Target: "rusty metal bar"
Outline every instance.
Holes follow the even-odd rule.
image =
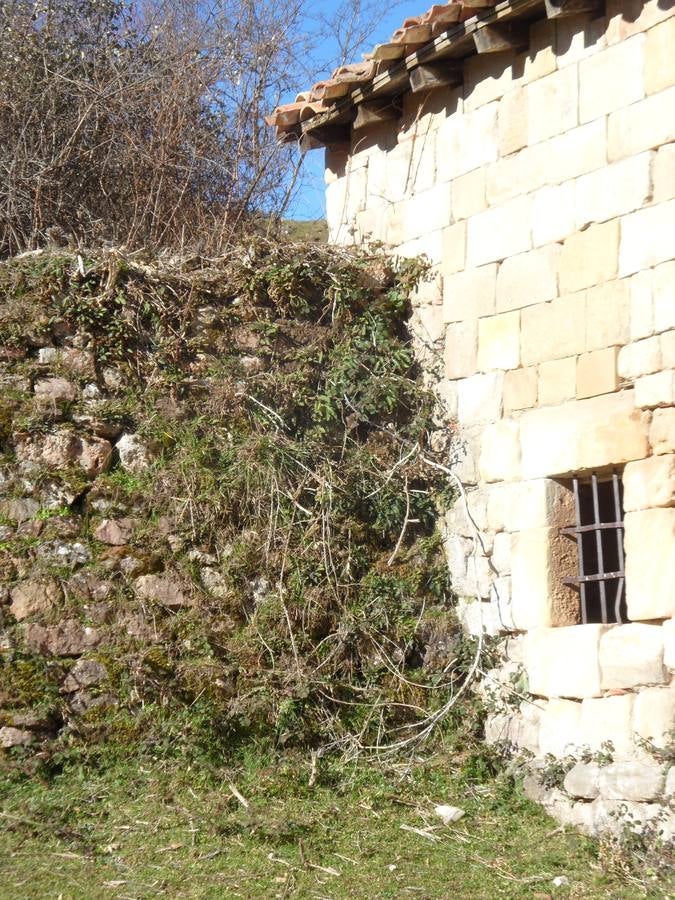
[[[559,529],[561,533],[567,535],[573,535],[607,529],[611,529],[615,530],[624,528],[624,524],[622,521],[607,523],[597,523],[581,526],[574,526]]]
[[[623,571],[615,571],[605,573],[580,576],[575,576],[567,577],[562,580],[566,583],[583,585],[584,584],[597,582],[601,583],[605,581],[622,578],[624,574]]]
[[[587,625],[588,621],[587,598],[586,593],[586,584],[582,581],[580,584],[580,595],[581,615],[582,623]],[[577,526],[581,528],[581,509],[579,491],[579,480],[575,477],[573,480],[573,485],[575,504]],[[579,572],[581,577],[584,578],[584,563],[582,541],[580,536],[577,541]]]
[[[625,586],[625,568],[623,538],[622,530],[617,529],[616,534],[617,541],[618,561],[622,576],[617,585],[617,589],[615,601],[615,616],[617,624],[622,624],[621,609],[621,603]],[[617,473],[613,473],[612,480],[613,486],[614,510],[616,519],[621,518],[621,508],[619,478]]]
[[[592,491],[594,520],[596,524],[600,523],[599,499],[597,474],[592,473]],[[606,583],[599,579],[601,612],[601,623],[608,624]],[[602,576],[605,575],[601,532],[596,529],[596,546],[598,561],[598,574]]]

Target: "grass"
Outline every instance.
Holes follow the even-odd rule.
[[[478,786],[454,770],[449,760],[437,756],[411,770],[362,767],[349,774],[319,763],[317,783],[309,787],[310,761],[289,756],[279,758],[253,758],[224,769],[156,761],[118,762],[98,773],[75,767],[47,782],[8,776],[0,784],[0,897],[81,898],[217,897],[272,898],[439,898],[602,897],[625,898],[644,895],[600,870],[595,843],[573,832],[565,832],[502,777]],[[432,811],[439,802],[462,806],[467,815],[453,826],[443,826]],[[569,883],[559,888],[552,883],[555,876],[565,876]],[[234,785],[249,805],[238,802],[229,785]]]

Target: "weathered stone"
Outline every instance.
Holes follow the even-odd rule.
[[[479,466],[482,480],[488,483],[499,481],[517,480],[520,475],[520,459],[519,428],[517,420],[503,419],[494,423],[487,425],[483,433]]]
[[[137,596],[141,599],[154,601],[170,609],[175,609],[192,605],[192,599],[189,595],[172,576],[149,574],[138,577],[134,582],[134,588]]]
[[[510,257],[501,264],[497,278],[496,295],[496,307],[499,312],[518,309],[554,299],[557,295],[557,270],[561,247],[557,244],[553,244]]]
[[[224,599],[228,596],[229,592],[227,581],[223,575],[216,569],[211,567],[203,567],[200,572],[200,578],[203,585],[210,594],[220,599]]]
[[[620,838],[625,829],[635,833],[641,833],[646,823],[655,818],[661,813],[661,807],[657,804],[648,804],[622,800],[609,800],[598,798],[591,805],[593,809],[593,819],[595,831],[600,834],[611,833]]]
[[[662,262],[675,258],[675,248],[669,237],[675,229],[675,199],[636,211],[621,219],[621,243],[619,255],[619,273],[621,277],[655,266]]]
[[[580,123],[589,122],[641,99],[644,95],[643,80],[645,38],[641,35],[610,48],[579,63],[579,113]]]
[[[527,409],[535,406],[537,402],[537,371],[535,367],[529,367],[509,371],[505,373],[504,386],[504,409],[506,413],[517,410]]]
[[[586,348],[586,297],[584,291],[557,299],[549,303],[524,308],[521,312],[521,357],[523,365],[528,365],[583,353]]]
[[[565,358],[541,362],[538,368],[538,400],[540,406],[555,404],[568,400],[574,399],[576,392],[576,381],[577,359],[576,355]]]
[[[95,647],[101,640],[100,632],[95,628],[84,626],[78,621],[73,619],[67,619],[54,626],[43,627],[36,624],[26,625],[24,634],[26,645],[34,652],[45,653],[57,656],[78,656]]]
[[[576,230],[575,219],[575,182],[570,180],[562,184],[543,187],[534,194],[533,211],[533,245],[537,247],[562,241]]]
[[[116,445],[116,449],[119,455],[120,465],[126,470],[135,473],[139,473],[144,471],[153,463],[154,457],[147,443],[136,434],[127,433],[122,435]]]
[[[662,626],[663,630],[664,652],[664,665],[671,670],[675,670],[675,619],[671,618],[664,621]]]
[[[618,387],[617,368],[616,362],[617,356],[616,346],[579,355],[577,362],[576,383],[576,395],[579,400],[617,391]]]
[[[675,725],[675,687],[652,687],[641,690],[635,697],[635,706],[633,720],[633,728],[638,737],[649,742],[658,748],[662,749],[671,743],[673,730]]]
[[[619,695],[584,699],[582,703],[582,712],[579,733],[579,744],[594,752],[604,751],[608,742],[612,742],[614,759],[632,758],[635,754],[635,746],[633,738],[633,724],[631,720],[634,699],[631,693]],[[570,657],[580,661],[580,654]],[[587,628],[602,626],[581,626]]]
[[[665,90],[610,114],[607,123],[607,148],[610,161],[633,155],[645,150],[675,141],[675,122],[670,114],[675,103],[675,86]]]
[[[665,618],[675,615],[675,580],[672,575],[672,564],[675,557],[675,508],[662,509],[652,509],[626,513],[625,518],[625,534],[624,541],[625,551],[626,593],[628,617],[634,621],[645,621],[658,618]]]
[[[61,597],[60,587],[56,581],[50,579],[45,581],[33,580],[22,581],[10,590],[11,603],[10,608],[12,614],[17,621],[46,613],[58,603]]]
[[[645,59],[645,87],[648,94],[659,92],[675,83],[675,62],[672,51],[675,44],[675,18],[670,18],[649,30],[646,36]]]
[[[513,369],[518,367],[520,354],[520,314],[516,311],[479,319],[478,325],[478,368],[482,371],[488,371],[494,369]]]
[[[617,362],[618,374],[623,378],[634,380],[638,377],[660,371],[662,364],[660,343],[658,336],[652,336],[630,344],[620,349]]]
[[[70,670],[61,687],[62,693],[73,693],[82,689],[99,684],[107,679],[108,675],[106,667],[98,661],[90,659],[79,659]]]
[[[473,215],[484,210],[486,206],[485,193],[485,170],[480,167],[468,173],[453,180],[451,190],[453,218],[457,221],[468,218]]]
[[[7,749],[18,746],[27,746],[33,743],[34,735],[29,731],[23,730],[9,726],[0,727],[0,747]]]
[[[595,224],[583,231],[575,233],[565,240],[560,260],[560,290],[562,294],[569,294],[610,280],[616,275],[618,262],[619,238],[619,222],[615,220],[602,224]],[[621,271],[622,275],[630,272]]]
[[[645,409],[652,409],[660,407],[672,407],[675,403],[675,370],[671,369],[640,377],[635,382],[635,406]]]
[[[675,506],[675,454],[669,453],[629,463],[625,466],[622,477],[624,489],[623,507],[625,512],[629,512],[656,507],[666,507]]]
[[[469,319],[463,322],[452,323],[447,326],[445,338],[444,372],[446,379],[453,379],[462,378],[473,375],[477,370],[477,323],[475,319]]]
[[[642,802],[656,800],[661,796],[665,783],[664,771],[662,766],[650,765],[636,761],[625,761],[610,764],[601,768],[599,776],[599,785],[600,795],[605,799],[611,800],[616,799]]]
[[[505,530],[510,532],[547,527],[562,527],[574,523],[574,503],[572,491],[553,479],[540,478],[513,484],[496,485],[490,490],[487,506],[487,521],[490,528],[495,531]]]
[[[635,409],[631,390],[526,412],[521,416],[521,453],[523,476],[529,478],[551,475],[559,476],[599,466],[617,465],[633,460],[645,458],[648,454],[647,433],[649,418]]]
[[[495,310],[495,304],[497,273],[497,264],[491,264],[477,268],[471,268],[443,279],[443,313],[445,322],[462,322],[466,320],[493,314]]]
[[[492,564],[500,576],[510,575],[511,569],[511,563],[512,545],[513,539],[511,534],[507,532],[499,532],[494,538],[491,559]]]
[[[550,628],[546,627],[536,628],[527,633],[525,645],[525,655],[530,689],[532,693],[548,697],[586,698],[599,696],[601,692],[601,674],[599,662],[599,646],[600,638],[607,626],[589,624]],[[572,658],[575,662],[574,666],[568,665]]]
[[[625,689],[643,685],[664,683],[666,679],[663,658],[664,653],[662,628],[658,625],[651,625],[639,623],[631,623],[624,625],[614,626],[601,637],[600,646],[601,686],[603,690]]]
[[[467,425],[492,422],[496,421],[500,417],[502,406],[503,384],[504,376],[503,372],[498,371],[490,373],[474,375],[459,382],[458,387],[458,419],[461,424]]]
[[[603,222],[631,212],[641,207],[650,201],[652,153],[648,152],[626,159],[583,176],[576,180],[576,228],[581,229],[595,222]]]
[[[571,700],[554,698],[549,701],[541,717],[539,736],[540,751],[543,755],[549,753],[559,758],[573,753],[577,746],[576,736],[578,732],[581,710],[581,705]]]
[[[464,630],[468,635],[475,636],[482,634],[493,636],[505,630],[500,618],[499,611],[495,605],[477,600],[459,600],[456,609],[458,618]]]
[[[64,468],[75,461],[79,453],[80,443],[76,435],[68,431],[62,431],[55,434],[47,435],[41,442],[37,436],[20,442],[15,448],[18,461],[22,463],[26,462],[41,463],[50,468]]]
[[[675,451],[675,408],[662,408],[654,410],[649,431],[649,440],[654,454],[670,453]]]
[[[64,378],[54,377],[55,378],[42,379],[37,381],[34,386],[34,391],[37,398],[45,402],[74,401],[77,396],[77,390],[76,386]]]
[[[114,546],[122,546],[128,543],[132,536],[134,524],[133,520],[129,518],[117,519],[104,519],[97,527],[94,532],[95,538],[103,543]]]
[[[599,796],[600,791],[599,786],[600,767],[594,763],[589,763],[577,762],[567,774],[564,781],[564,788],[571,796],[588,800],[592,800]]]
[[[467,242],[467,266],[481,266],[487,263],[498,261],[530,249],[531,245],[531,197],[518,197],[500,206],[493,207],[468,219]]]
[[[561,580],[576,571],[576,547],[553,527],[527,529],[516,533],[513,540],[511,565],[512,583],[512,607],[515,624],[520,631],[543,626],[557,626],[572,625],[579,621],[580,616],[578,594]]]
[[[14,498],[0,501],[0,514],[10,520],[20,524],[33,518],[40,508],[38,502],[30,498]]]
[[[112,456],[112,447],[108,440],[94,436],[80,439],[79,453],[77,461],[80,466],[90,478],[95,477],[102,472],[107,470],[110,464]]]
[[[73,568],[84,564],[90,560],[91,555],[87,547],[80,542],[65,542],[58,540],[43,542],[38,545],[37,552],[38,556],[52,563],[63,565]]]

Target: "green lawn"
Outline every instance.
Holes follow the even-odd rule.
[[[475,786],[452,770],[449,762],[437,757],[411,771],[405,767],[384,771],[367,767],[339,773],[319,766],[316,784],[309,788],[310,761],[287,757],[276,760],[252,760],[222,771],[153,761],[115,764],[99,774],[73,768],[49,782],[8,776],[1,783],[0,896],[18,898],[265,897],[349,898],[644,897],[638,887],[602,872],[594,842],[562,829],[502,779]],[[440,802],[464,807],[466,817],[453,826],[442,826],[432,810]],[[668,895],[663,883],[649,892],[652,897]],[[551,881],[564,875],[569,883],[557,888]],[[239,791],[249,808],[234,797],[230,783]]]

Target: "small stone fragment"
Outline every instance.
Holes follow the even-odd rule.
[[[16,585],[10,592],[11,603],[10,608],[11,613],[17,621],[45,613],[55,606],[59,601],[61,594],[58,583],[53,580],[42,581],[34,580],[27,580]]]
[[[108,440],[95,436],[87,438],[83,438],[80,443],[78,463],[89,477],[95,477],[108,468],[111,461],[112,453],[112,447]]]
[[[139,599],[152,600],[170,609],[175,609],[191,605],[191,600],[174,578],[164,575],[149,574],[138,577],[134,582],[134,588]]]
[[[33,736],[31,732],[8,726],[0,728],[0,746],[5,749],[9,749],[16,746],[29,746],[33,741]]]
[[[444,824],[448,825],[459,820],[464,817],[465,813],[464,809],[449,805],[439,805],[434,808],[435,814],[441,819]]]
[[[43,379],[38,380],[34,386],[34,392],[37,398],[48,402],[68,401],[73,402],[77,396],[77,389],[75,385],[66,379],[58,377],[53,378]]]
[[[66,677],[61,687],[62,693],[73,693],[80,690],[80,689],[97,685],[106,680],[108,676],[107,670],[104,665],[95,660],[87,659],[80,659],[75,664]]]
[[[55,626],[44,627],[36,624],[30,624],[26,626],[24,635],[27,647],[34,652],[46,653],[56,656],[78,656],[93,648],[99,643],[101,638],[100,633],[97,629],[84,626],[77,620],[70,619],[63,621]]]
[[[122,546],[128,543],[131,537],[133,530],[133,520],[129,518],[121,519],[104,519],[94,531],[95,538],[103,543],[113,546]]]
[[[116,448],[119,454],[120,462],[122,468],[133,473],[139,473],[144,471],[152,464],[153,456],[147,444],[136,434],[123,434],[117,443]]]

